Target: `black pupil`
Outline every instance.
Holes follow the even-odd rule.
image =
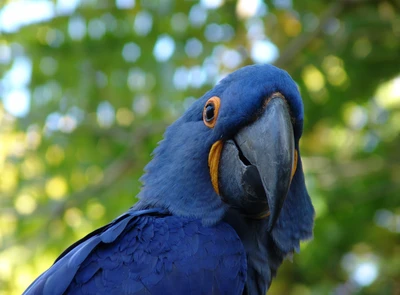
[[[208,123],[209,122],[214,119],[214,114],[215,108],[213,104],[208,104],[207,106],[206,104],[205,113],[205,119]]]

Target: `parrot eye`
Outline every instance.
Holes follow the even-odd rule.
[[[215,125],[220,105],[220,100],[218,97],[214,96],[215,97],[210,98],[205,105],[203,111],[203,121],[206,126],[212,129]]]
[[[210,104],[207,104],[204,111],[205,111],[205,119],[207,122],[211,122],[212,121],[214,117],[215,107],[213,103],[208,103]]]

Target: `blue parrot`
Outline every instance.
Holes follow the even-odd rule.
[[[230,74],[188,108],[186,112],[167,129],[141,179],[143,183],[138,202],[124,214],[70,246],[60,255],[53,265],[33,282],[24,294],[228,294],[265,294],[284,258],[299,249],[299,242],[312,236],[314,209],[306,189],[299,149],[299,142],[303,127],[303,105],[297,86],[286,72],[271,65],[252,65],[240,69]]]

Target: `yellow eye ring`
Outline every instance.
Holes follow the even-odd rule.
[[[220,98],[216,96],[212,96],[206,103],[203,110],[203,121],[206,126],[210,128],[212,128],[215,126],[219,111],[220,105]]]

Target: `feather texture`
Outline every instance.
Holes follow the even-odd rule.
[[[222,222],[212,227],[205,227],[199,219],[182,218],[170,215],[164,210],[151,209],[139,211],[130,211],[96,234],[82,240],[66,253],[45,273],[34,282],[24,294],[80,294],[84,295],[93,294],[241,294],[246,280],[246,259],[242,243],[233,228],[226,223]]]

